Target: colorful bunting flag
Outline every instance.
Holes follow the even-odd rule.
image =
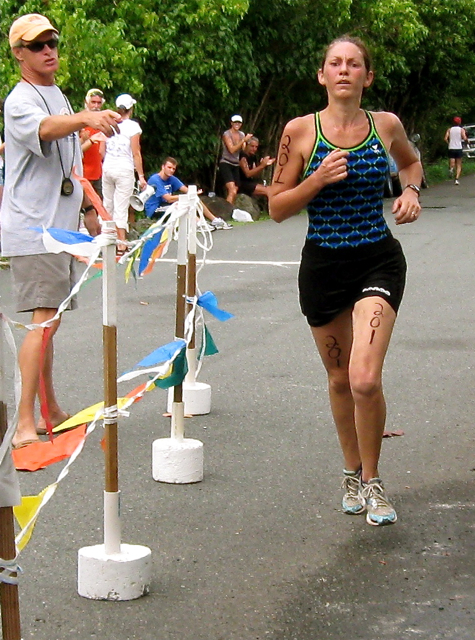
[[[105,208],[102,201],[93,187],[89,181],[84,177],[78,175],[74,166],[72,174],[75,179],[79,181],[83,188],[86,194],[94,207],[98,215],[104,220],[112,221],[112,218],[108,212]]]
[[[178,339],[160,347],[145,357],[132,368],[141,367],[149,367],[169,360],[176,354],[177,350],[180,350],[187,346],[184,339]]]
[[[186,351],[184,348],[178,355],[173,362],[171,374],[166,377],[155,380],[155,386],[159,387],[163,389],[167,389],[170,387],[176,386],[182,383],[188,371],[188,367],[186,357]]]
[[[215,343],[213,338],[205,323],[202,338],[202,340],[198,356],[198,360],[200,360],[205,356],[210,356],[219,353],[219,351]]]
[[[15,466],[18,470],[29,471],[35,471],[67,458],[73,453],[77,446],[85,438],[86,425],[63,434],[53,439],[53,442],[39,441],[19,449],[13,450],[12,455]]]
[[[99,253],[100,248],[93,238],[82,233],[55,228],[43,229],[36,227],[34,229],[42,234],[43,243],[46,249],[50,253],[57,254],[62,252],[66,252],[78,256],[90,257]]]
[[[154,251],[160,243],[163,232],[163,228],[158,232],[153,237],[146,241],[142,249],[139,266],[139,276],[143,275],[143,273],[148,265],[150,259]]]
[[[17,545],[18,550],[21,551],[28,543],[32,535],[36,520],[38,516],[38,512],[45,495],[49,490],[53,489],[54,485],[49,485],[36,496],[25,496],[23,497],[20,505],[13,508],[15,517],[22,531],[30,522],[30,524],[27,531],[22,536]]]
[[[218,308],[218,304],[216,296],[210,291],[207,291],[199,296],[197,300],[197,304],[202,307],[210,313],[220,321],[226,321],[234,317],[234,315]]]

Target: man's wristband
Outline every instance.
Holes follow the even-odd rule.
[[[419,197],[420,195],[421,188],[418,186],[414,184],[409,184],[407,185],[406,185],[405,189],[409,188],[413,190]]]
[[[95,210],[95,207],[92,205],[90,205],[84,208],[84,213],[87,213],[92,210]]]

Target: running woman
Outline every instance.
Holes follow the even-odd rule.
[[[392,235],[383,216],[383,192],[389,152],[397,163],[403,188],[402,195],[394,201],[392,211],[396,225],[416,222],[420,213],[419,194],[422,177],[422,168],[408,140],[400,120],[393,113],[381,112],[370,113],[361,108],[362,92],[372,84],[373,78],[370,56],[364,43],[358,38],[344,36],[332,42],[325,50],[317,81],[326,88],[329,105],[320,112],[297,118],[287,124],[282,135],[269,201],[271,217],[279,223],[307,208],[309,221],[299,274],[300,302],[328,375],[330,403],[344,459],[342,508],[346,514],[366,513],[366,521],[373,526],[396,523],[397,516],[380,477],[378,466],[387,410],[382,387],[382,368],[405,285],[406,263],[400,244]]]
[[[455,177],[454,184],[458,186],[462,169],[463,147],[463,143],[466,143],[468,139],[465,131],[461,125],[462,121],[459,116],[453,118],[454,125],[447,130],[444,138],[448,146],[449,170],[450,177],[454,177],[454,171],[455,173]]]

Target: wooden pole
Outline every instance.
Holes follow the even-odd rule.
[[[179,219],[177,258],[177,277],[176,300],[176,314],[175,337],[185,339],[186,286],[187,258],[187,217],[183,215]],[[174,387],[173,397],[172,420],[171,437],[176,439],[182,441],[184,437],[184,416],[183,387],[182,383]],[[188,208],[188,194],[179,195],[179,203],[178,205],[181,209]]]
[[[0,600],[2,623],[2,634],[3,640],[21,640],[20,615],[18,585],[0,582]],[[0,558],[7,561],[13,560],[16,556],[13,507],[0,507]],[[2,443],[8,426],[4,378],[4,353],[3,332],[0,326],[0,443]],[[11,576],[16,578],[16,572]],[[9,451],[6,455],[10,455]]]
[[[19,603],[18,585],[0,582],[0,594],[2,625],[2,636],[3,640],[21,640],[20,614]],[[0,507],[0,557],[5,560],[11,560],[15,558],[16,553],[15,549],[14,520],[12,507]],[[17,575],[13,572],[12,577]]]
[[[118,481],[118,443],[117,404],[117,302],[116,279],[116,244],[110,244],[103,247],[103,353],[104,375],[104,415],[105,437],[105,481],[104,504],[104,548],[107,555],[120,553],[121,545],[120,509],[119,505],[120,495]],[[108,221],[103,221],[103,233],[115,233],[115,223]]]

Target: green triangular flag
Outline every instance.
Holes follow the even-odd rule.
[[[186,357],[186,350],[184,347],[175,359],[172,366],[172,371],[171,375],[165,378],[156,380],[154,385],[163,389],[167,389],[170,387],[176,386],[182,383],[188,371],[188,367]]]
[[[202,336],[202,340],[198,356],[198,360],[202,360],[203,357],[213,355],[220,352],[217,347],[211,334],[207,328],[206,324],[204,324],[204,332]]]

